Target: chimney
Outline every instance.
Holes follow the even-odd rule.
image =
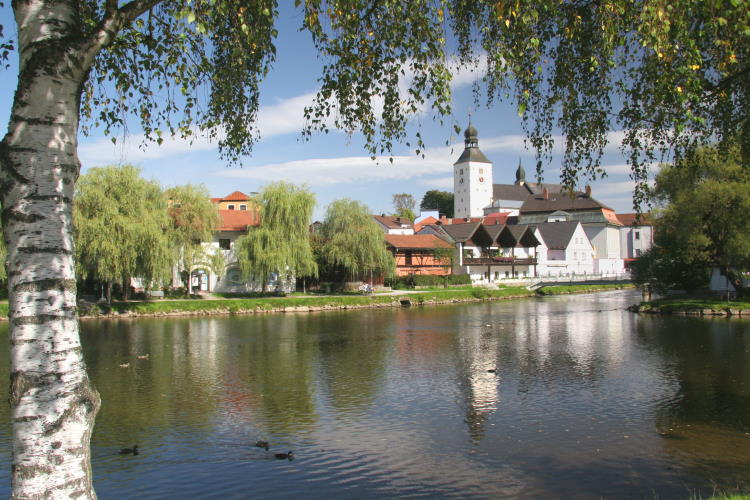
[[[542,196],[544,200],[549,200],[549,192],[547,188],[546,187],[543,189]]]
[[[469,217],[465,217],[464,220],[466,222],[470,222],[471,220],[471,218]]]
[[[586,185],[585,190],[586,196],[590,198],[591,197],[592,189],[590,185]]]

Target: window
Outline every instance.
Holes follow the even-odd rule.
[[[498,280],[499,278],[499,271],[496,271],[494,274],[494,280]]]
[[[482,168],[479,169],[479,174],[484,174],[484,169]]]
[[[460,169],[459,172],[460,175],[463,175],[463,169]]]
[[[240,204],[239,206],[239,210],[244,211],[248,210],[247,209],[247,205],[243,204]]]
[[[640,232],[638,231],[634,231],[634,239],[636,240],[640,240]]]
[[[636,249],[635,252],[636,257],[640,257],[642,252],[641,249]]]
[[[235,205],[233,204],[229,204],[227,207],[228,210],[235,210]]]
[[[231,247],[231,240],[229,239],[219,239],[219,247],[222,249],[229,250]]]
[[[412,251],[408,250],[406,251],[405,252],[405,265],[407,266],[411,266],[412,264]]]

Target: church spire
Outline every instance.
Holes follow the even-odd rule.
[[[476,128],[469,122],[468,126],[464,133],[465,139],[465,148],[478,148],[478,132]]]
[[[524,183],[525,183],[525,171],[522,165],[521,158],[519,158],[518,169],[517,167],[516,174],[516,185],[520,185]]]

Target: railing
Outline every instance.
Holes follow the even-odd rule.
[[[546,276],[538,276],[531,279],[528,288],[537,288],[543,286],[544,284],[559,283],[603,282],[631,281],[631,276],[629,272],[623,273],[572,273],[562,276],[558,275]]]
[[[481,257],[479,258],[463,258],[463,265],[505,265],[509,266],[514,265],[533,265],[537,264],[537,258],[524,258],[502,257]]]

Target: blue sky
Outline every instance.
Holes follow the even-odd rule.
[[[494,183],[511,183],[520,158],[527,170],[527,179],[533,180],[535,160],[533,150],[525,148],[521,121],[514,106],[503,103],[488,108],[474,104],[470,87],[478,75],[463,71],[454,77],[454,116],[442,126],[428,115],[414,118],[412,130],[418,125],[428,147],[424,159],[415,155],[413,150],[402,145],[395,148],[393,165],[385,159],[374,163],[363,148],[361,138],[338,132],[313,136],[309,141],[302,140],[300,132],[304,124],[303,110],[315,94],[321,66],[308,34],[299,32],[300,14],[282,7],[278,26],[277,61],[262,87],[259,123],[261,138],[250,157],[243,159],[242,166],[228,166],[219,156],[215,145],[201,138],[192,144],[167,138],[161,146],[150,144],[145,150],[139,148],[141,142],[136,123],[129,124],[129,133],[118,132],[116,146],[97,129],[88,137],[80,137],[79,154],[84,170],[93,166],[130,163],[140,166],[145,177],[156,180],[165,186],[192,183],[206,185],[213,196],[221,196],[237,190],[248,193],[261,190],[265,184],[278,180],[307,184],[317,197],[316,219],[322,218],[327,204],[338,198],[347,197],[363,201],[375,213],[392,211],[392,194],[407,192],[419,201],[428,189],[452,190],[452,165],[463,149],[463,136],[452,132],[453,123],[466,127],[469,113],[479,133],[479,147],[494,164]],[[620,212],[632,212],[632,184],[628,176],[629,170],[619,150],[620,133],[613,132],[602,163],[609,176],[593,182],[582,180],[582,184],[591,183],[594,197]],[[0,123],[5,134],[17,72],[14,67],[0,74]],[[560,156],[555,155],[551,163],[545,166],[545,182],[557,182]],[[8,34],[15,31],[7,2],[0,13],[0,21]]]

